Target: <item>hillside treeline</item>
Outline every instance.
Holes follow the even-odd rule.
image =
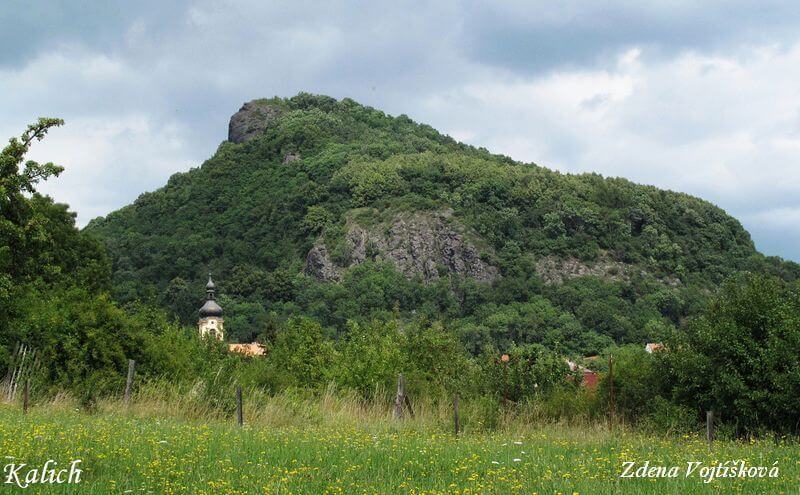
[[[239,144],[227,141],[199,168],[172,176],[162,189],[142,195],[136,202],[91,223],[86,230],[107,244],[112,265],[112,293],[118,302],[142,301],[168,309],[186,324],[193,324],[207,274],[211,270],[220,287],[231,340],[252,341],[268,328],[296,316],[309,316],[339,338],[347,333],[348,321],[366,322],[395,316],[409,322],[418,317],[446,321],[474,354],[486,346],[537,343],[565,352],[593,354],[609,345],[663,340],[685,318],[696,315],[722,280],[740,271],[772,274],[791,282],[800,272],[796,264],[760,255],[739,222],[714,205],[688,195],[592,174],[563,174],[462,144],[404,116],[393,117],[355,102],[302,93],[292,98],[259,101],[272,117],[261,133]],[[378,217],[445,210],[469,230],[483,260],[499,270],[499,277],[491,284],[481,284],[441,266],[441,277],[433,282],[401,276],[392,264],[370,259],[344,271],[341,283],[326,283],[304,273],[305,258],[315,243],[325,242],[335,264],[348,267],[353,256],[347,238],[347,224],[356,211],[376,211]],[[546,284],[537,273],[538,263],[549,258],[587,264],[613,264],[625,273],[601,277],[568,278],[563,284]]]
[[[35,394],[43,397],[67,390],[89,407],[100,397],[121,392],[128,358],[138,361],[137,379],[201,384],[196,390],[210,403],[228,404],[234,384],[275,392],[293,390],[317,393],[332,384],[354,391],[367,400],[384,400],[400,372],[406,375],[412,395],[450,398],[455,393],[486,404],[487,425],[501,407],[512,412],[517,405],[540,401],[556,418],[580,413],[600,419],[609,413],[609,376],[602,364],[613,353],[616,412],[620,418],[666,429],[694,429],[704,410],[715,409],[733,432],[757,432],[766,429],[797,433],[800,407],[800,354],[799,301],[791,265],[769,262],[756,253],[738,223],[729,221],[727,229],[742,249],[729,252],[731,266],[762,267],[761,274],[734,273],[713,296],[688,298],[709,289],[723,276],[690,271],[677,290],[647,279],[617,283],[586,276],[558,285],[545,285],[525,265],[531,259],[520,251],[539,249],[519,241],[512,256],[502,254],[516,240],[494,245],[504,275],[490,286],[444,278],[434,285],[406,279],[388,265],[363,264],[352,269],[340,284],[313,281],[288,264],[263,265],[262,274],[277,283],[264,284],[244,271],[229,283],[250,284],[251,295],[223,300],[231,329],[247,316],[246,305],[260,304],[264,312],[253,320],[254,336],[267,345],[268,357],[254,359],[228,354],[220,343],[201,340],[156,294],[139,294],[133,277],[126,286],[108,261],[121,255],[107,252],[91,233],[78,230],[69,209],[36,192],[37,183],[62,171],[57,165],[24,161],[29,147],[60,121],[44,118],[7,146],[0,156],[0,304],[0,365],[14,375],[21,345],[36,352],[36,358],[17,379],[30,379]],[[563,360],[568,356],[577,359],[588,350],[601,353],[601,360],[587,363],[602,374],[598,391],[586,392]],[[666,350],[650,356],[637,341],[643,328],[664,339]],[[132,269],[126,277],[145,276],[145,268]],[[208,260],[229,260],[222,249]],[[563,250],[572,249],[566,235],[560,242]],[[287,236],[286,252],[293,252],[292,237]],[[186,306],[196,307],[195,297],[186,297]],[[126,287],[133,291],[126,297],[119,292]],[[658,268],[639,259],[657,274]],[[686,319],[686,304],[694,316]],[[278,297],[272,290],[288,290]],[[279,272],[288,280],[282,287]],[[508,163],[497,167],[523,167]]]

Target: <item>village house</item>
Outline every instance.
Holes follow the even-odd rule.
[[[596,389],[599,381],[599,377],[597,373],[591,370],[568,359],[565,360],[568,365],[571,372],[579,371],[582,375],[582,380],[581,385],[586,388],[592,390]]]
[[[264,345],[256,342],[240,344],[233,343],[228,345],[228,350],[231,352],[235,352],[251,357],[262,356],[266,356],[266,349]]]
[[[645,347],[646,352],[651,354],[655,351],[657,351],[665,349],[665,348],[664,344],[660,343],[647,343]]]

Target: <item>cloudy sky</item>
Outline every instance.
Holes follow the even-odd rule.
[[[797,1],[521,2],[324,2],[241,0],[137,1],[6,0],[0,4],[0,136],[17,135],[38,116],[60,116],[68,122],[35,148],[32,157],[64,164],[68,171],[42,188],[77,211],[80,225],[130,202],[142,192],[157,188],[173,173],[201,164],[226,137],[228,119],[244,101],[259,97],[288,96],[305,91],[352,98],[394,114],[406,114],[460,140],[520,159],[568,172],[594,171],[698,195],[719,205],[741,220],[762,252],[800,261],[800,5]]]

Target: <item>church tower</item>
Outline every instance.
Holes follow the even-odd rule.
[[[209,279],[206,288],[207,297],[206,301],[199,311],[199,317],[198,326],[200,337],[212,336],[218,340],[223,340],[224,336],[224,331],[222,313],[222,308],[215,300],[215,293],[216,287],[209,273]]]

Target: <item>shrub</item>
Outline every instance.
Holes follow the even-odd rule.
[[[538,344],[531,344],[522,346],[512,345],[507,352],[508,360],[504,361],[500,353],[490,347],[481,357],[481,369],[482,379],[486,392],[503,397],[509,401],[516,402],[526,398],[534,397],[539,394],[548,392],[555,387],[565,386],[570,372],[565,360],[555,353]]]
[[[672,352],[666,354],[664,372],[674,383],[673,391],[677,399],[688,406],[704,410],[712,409],[724,413],[724,418],[745,432],[754,432],[764,428],[797,433],[800,413],[800,369],[797,364],[800,360],[800,298],[795,287],[790,288],[779,280],[768,276],[746,274],[728,280],[704,314],[690,323],[685,334],[679,335],[671,345]]]
[[[661,382],[659,378],[659,373],[654,357],[637,344],[616,348],[613,352],[613,379],[616,413],[629,421],[635,421],[649,411],[651,401],[661,393]],[[602,403],[610,404],[610,377],[607,372],[601,379],[598,389]]]
[[[268,349],[269,359],[276,373],[276,377],[283,386],[314,387],[324,384],[331,378],[332,368],[335,358],[335,350],[331,341],[325,338],[322,328],[319,324],[308,318],[298,317],[289,320],[284,328],[277,332],[274,344]]]

